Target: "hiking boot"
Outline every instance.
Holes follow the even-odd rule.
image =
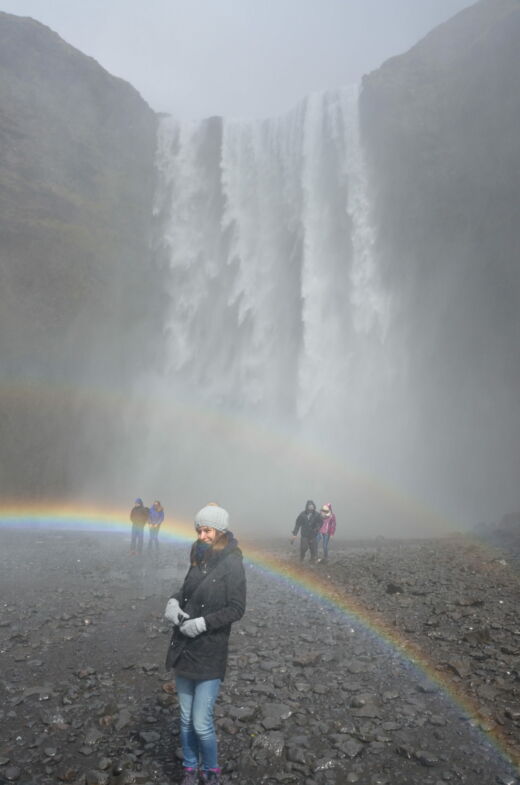
[[[184,775],[182,781],[181,779],[180,785],[198,785],[199,781],[197,769],[193,768],[184,768]]]
[[[202,782],[206,785],[224,785],[220,769],[210,771],[202,771]]]

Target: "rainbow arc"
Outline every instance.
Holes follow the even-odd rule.
[[[508,763],[518,767],[520,763],[520,752],[513,746],[500,727],[490,727],[489,718],[482,715],[476,702],[457,684],[451,681],[447,675],[438,670],[436,665],[417,644],[407,639],[378,613],[365,607],[360,599],[349,594],[335,586],[324,576],[272,554],[257,545],[241,542],[246,562],[249,566],[258,569],[271,580],[276,580],[326,606],[341,613],[349,625],[357,625],[375,637],[380,644],[395,653],[409,667],[413,668],[435,686],[457,707],[478,731]],[[116,533],[129,535],[131,526],[127,511],[99,509],[75,504],[38,504],[31,505],[12,502],[0,506],[0,528],[28,529],[33,528],[45,528],[57,530]],[[167,519],[161,529],[161,539],[174,544],[188,546],[194,539],[193,525],[187,521]]]

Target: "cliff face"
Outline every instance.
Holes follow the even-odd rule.
[[[496,475],[487,473],[487,481],[503,490],[515,480],[512,466],[520,457],[518,443],[520,360],[520,225],[518,209],[520,202],[520,6],[519,0],[483,0],[436,29],[404,55],[392,59],[364,79],[361,100],[361,121],[375,206],[374,216],[378,229],[378,253],[394,306],[394,329],[405,344],[410,361],[409,382],[417,392],[417,428],[424,438],[428,426],[438,447],[452,445],[454,451],[440,472],[458,472],[458,482],[473,485],[465,467],[481,464],[477,477],[486,478],[486,461],[497,464]],[[423,442],[423,456],[433,445]]]
[[[136,365],[149,355],[155,326],[151,304],[155,295],[149,247],[153,192],[156,117],[132,86],[107,74],[95,61],[83,55],[38,22],[1,13],[0,18],[0,263],[2,282],[0,293],[0,350],[3,398],[0,441],[4,446],[0,468],[0,491],[14,493],[28,491],[53,495],[71,489],[71,478],[79,469],[72,456],[86,427],[97,447],[89,456],[88,446],[83,446],[82,464],[84,473],[114,436],[116,416],[87,392],[102,387],[124,391]]]

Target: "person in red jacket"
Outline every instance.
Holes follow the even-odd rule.
[[[328,551],[330,539],[335,533],[336,529],[336,517],[332,510],[332,506],[330,502],[322,506],[320,512],[322,523],[318,536],[318,547],[321,540],[323,551],[323,558],[319,561],[328,562]]]

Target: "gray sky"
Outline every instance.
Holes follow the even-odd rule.
[[[386,58],[405,51],[435,26],[471,4],[471,0],[146,0],[0,0],[0,10],[24,16],[32,16],[53,29],[71,44],[100,62],[108,71],[131,82],[155,110],[169,112],[183,118],[197,118],[217,114],[232,117],[264,117],[284,112],[309,92],[358,82],[362,74],[377,68]]]

